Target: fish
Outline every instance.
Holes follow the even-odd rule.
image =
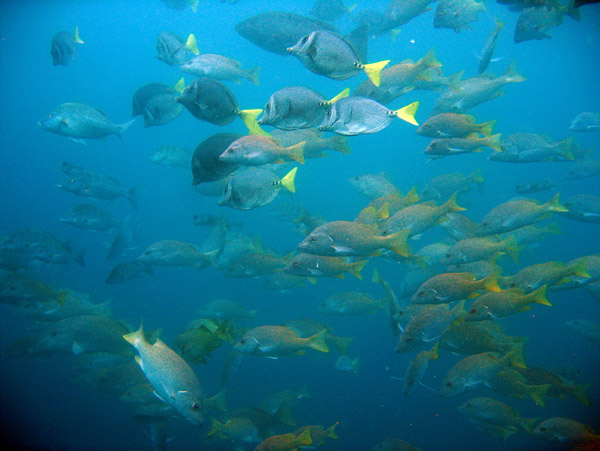
[[[593,342],[600,344],[600,324],[594,321],[584,318],[580,319],[573,320],[565,322],[565,325],[574,331],[578,334],[584,337]]]
[[[297,449],[302,446],[310,446],[312,443],[310,429],[305,429],[300,435],[296,435],[293,433],[271,436],[261,442],[255,449],[255,451],[292,451]]]
[[[600,176],[600,160],[583,160],[577,162],[570,168],[568,173],[566,177],[567,180],[573,180],[586,178]]]
[[[189,6],[195,14],[197,11],[199,0],[161,0],[162,3],[170,9],[177,11],[181,11],[185,9]],[[156,449],[160,449],[157,446]]]
[[[86,203],[78,205],[69,211],[66,216],[60,218],[61,222],[83,229],[99,231],[108,231],[112,229],[121,229],[121,222],[116,219],[107,211],[93,204]]]
[[[227,322],[222,322],[218,323],[214,321],[204,319],[200,319],[189,323],[184,331],[177,336],[174,343],[174,348],[178,350],[181,356],[188,364],[207,364],[205,357],[209,356],[211,352],[219,348],[222,344],[224,340],[231,340],[231,325]]]
[[[193,178],[192,185],[196,186],[203,183],[212,182],[224,179],[233,172],[238,169],[239,165],[222,161],[218,158],[227,148],[233,142],[243,136],[238,134],[220,133],[211,136],[200,143],[196,148],[192,157],[191,168]]]
[[[182,358],[159,339],[152,345],[145,338],[142,325],[138,331],[123,335],[123,338],[135,348],[139,354],[135,359],[155,391],[157,397],[177,410],[180,415],[195,426],[202,426],[204,422],[203,413],[204,395],[199,381],[194,372]]]
[[[65,305],[67,300],[68,292],[63,290],[56,290],[51,286],[31,277],[26,274],[8,272],[0,278],[0,302],[16,305],[35,303],[46,303],[54,301],[61,305]]]
[[[439,343],[437,343],[428,351],[422,351],[415,356],[408,366],[405,372],[402,392],[406,396],[410,394],[418,384],[421,384],[422,379],[429,365],[430,361],[438,359],[438,351]]]
[[[336,29],[331,24],[305,16],[288,12],[276,11],[268,11],[247,18],[235,25],[236,32],[249,41],[263,49],[281,55],[287,55],[287,48],[295,44],[303,36],[313,31],[322,29],[333,31]]]
[[[475,135],[470,135],[465,138],[444,138],[432,140],[425,150],[424,153],[432,159],[442,158],[441,157],[482,151],[482,147],[487,147],[497,152],[501,152],[501,135],[498,134],[481,138]]]
[[[281,257],[276,254],[268,252],[256,252],[250,251],[232,261],[227,269],[226,277],[240,278],[255,277],[271,274],[281,271],[292,258],[291,254]]]
[[[299,143],[289,147],[284,148],[279,145],[276,140],[270,137],[257,135],[248,135],[240,138],[231,143],[219,157],[219,160],[234,164],[245,166],[259,166],[271,163],[281,163],[293,161],[304,164],[304,142]]]
[[[198,252],[195,246],[189,243],[173,240],[158,241],[147,247],[145,251],[135,261],[145,266],[151,265],[164,266],[191,266],[201,268],[215,264],[215,252],[207,253]]]
[[[451,28],[457,33],[464,29],[471,29],[470,23],[477,21],[479,11],[485,11],[485,5],[484,1],[466,0],[440,0],[435,11],[433,25],[436,28]]]
[[[589,194],[581,194],[568,198],[564,203],[564,207],[568,210],[560,213],[560,214],[574,220],[593,223],[600,223],[600,197]]]
[[[173,87],[164,84],[156,83],[150,83],[138,88],[132,97],[132,116],[143,116],[148,102],[153,98],[157,96],[177,93]]]
[[[582,112],[577,115],[572,121],[569,127],[570,131],[581,132],[590,132],[600,130],[600,112]]]
[[[337,370],[345,372],[358,373],[360,365],[359,360],[359,356],[353,359],[345,355],[340,355],[336,361],[334,366]]]
[[[421,191],[420,198],[421,201],[434,200],[438,202],[445,202],[455,193],[461,194],[471,190],[475,186],[480,190],[484,180],[480,169],[478,169],[467,175],[460,173],[447,173],[435,177],[428,182]]]
[[[317,128],[320,131],[330,131],[336,133],[350,136],[354,135],[375,133],[380,131],[389,126],[395,117],[400,119],[413,125],[419,125],[414,117],[419,105],[418,101],[397,110],[390,110],[376,101],[363,97],[353,96],[341,99],[329,106],[325,114],[323,121]]]
[[[85,250],[74,252],[69,243],[61,241],[52,234],[48,232],[30,228],[23,228],[12,233],[0,246],[4,250],[13,252],[18,254],[26,260],[33,259],[52,264],[67,264],[71,261],[76,262],[79,266],[84,267],[84,254]]]
[[[171,66],[180,66],[188,60],[189,56],[188,51],[198,56],[199,52],[195,36],[192,34],[189,35],[186,41],[171,32],[162,32],[158,35],[156,47],[158,55],[155,57]]]
[[[390,60],[367,64],[363,64],[361,57],[352,45],[343,37],[332,31],[322,30],[316,30],[301,37],[296,44],[287,48],[287,52],[297,57],[300,62],[311,72],[337,80],[345,80],[354,76],[363,70],[375,86],[380,86],[380,72]]]
[[[258,167],[252,167],[240,171],[233,175],[229,181],[226,189],[218,202],[218,205],[241,210],[248,210],[260,207],[271,203],[277,196],[282,188],[295,193],[294,179],[298,168],[294,168],[281,178],[269,170]]]
[[[372,450],[379,451],[396,451],[400,450],[405,451],[421,451],[421,449],[403,440],[396,438],[391,438],[393,439],[388,439],[377,445]]]
[[[183,106],[175,100],[180,93],[176,93],[163,94],[157,95],[148,100],[145,106],[144,113],[144,127],[164,125],[179,117],[182,114]]]
[[[304,146],[303,151],[305,159],[312,158],[318,158],[326,156],[325,150],[331,150],[345,154],[350,154],[351,152],[348,142],[348,138],[340,135],[328,137],[324,137],[322,133],[315,129],[311,128],[306,129],[290,130],[281,130],[277,129],[270,132],[272,138],[276,140],[281,147],[289,147],[304,142]]]
[[[514,42],[519,43],[531,40],[540,40],[552,38],[546,33],[551,29],[563,24],[563,17],[568,14],[572,19],[580,21],[580,13],[572,1],[563,5],[547,7],[543,5],[535,6],[523,9],[517,21],[514,33]]]
[[[533,199],[524,199],[506,202],[496,206],[485,215],[477,232],[477,236],[488,236],[511,231],[529,225],[533,224],[547,218],[554,212],[559,213],[568,211],[560,202],[560,193],[558,193],[542,205],[537,201]]]
[[[260,125],[270,125],[282,130],[294,130],[315,127],[319,125],[324,119],[327,108],[341,98],[348,96],[349,89],[343,90],[340,94],[329,100],[315,90],[301,86],[289,86],[279,90],[272,94],[262,110],[262,114],[256,122]]]
[[[515,238],[517,245],[529,245],[534,246],[538,245],[543,238],[550,234],[560,234],[561,230],[556,223],[551,223],[541,227],[537,227],[534,225],[530,225],[519,228],[500,237],[503,239],[511,235]]]
[[[221,439],[227,440],[236,443],[247,443],[245,444],[257,443],[261,441],[257,427],[252,421],[246,418],[238,417],[229,418],[224,424],[213,417],[211,418],[212,424],[211,430],[207,433],[207,437],[211,437],[215,435]]]
[[[469,400],[458,407],[458,411],[472,420],[499,427],[515,433],[518,427],[522,427],[527,432],[532,434],[535,424],[540,420],[537,418],[522,418],[517,410],[511,406],[495,399],[484,397],[477,397]]]
[[[320,446],[324,444],[327,438],[334,439],[339,439],[335,431],[336,427],[340,424],[336,422],[326,429],[320,426],[316,425],[311,425],[303,426],[298,429],[293,433],[299,436],[306,430],[310,430],[310,436],[314,445],[316,446]]]
[[[392,195],[401,192],[389,179],[389,176],[384,172],[376,174],[365,174],[352,177],[348,179],[349,183],[355,190],[372,200],[380,198],[384,196]]]
[[[310,15],[325,21],[334,21],[339,19],[347,13],[351,12],[352,8],[346,7],[344,4],[343,0],[315,0],[315,1],[310,11]]]
[[[154,163],[165,166],[177,167],[181,167],[190,165],[191,158],[187,150],[175,145],[163,145],[156,149],[153,154],[149,158],[149,160]]]
[[[77,58],[77,44],[82,44],[84,43],[79,36],[78,27],[75,27],[75,31],[73,35],[65,31],[60,31],[55,34],[52,39],[50,52],[51,54],[54,66],[61,65],[67,66]]]
[[[462,214],[455,212],[446,214],[446,220],[439,225],[454,239],[458,241],[468,238],[474,237],[479,227],[479,225]]]
[[[327,315],[340,316],[368,315],[382,310],[386,310],[389,302],[388,298],[376,299],[366,293],[346,291],[341,291],[330,296],[317,308],[319,312]]]
[[[492,379],[488,381],[490,388],[498,393],[504,394],[518,398],[530,398],[538,405],[545,407],[545,398],[549,389],[551,388],[551,384],[532,385],[528,384],[527,379],[514,368],[510,367],[506,367],[495,375]]]
[[[207,77],[200,77],[195,80],[185,88],[179,97],[176,97],[176,101],[183,105],[197,119],[209,122],[213,124],[222,126],[230,123],[240,114],[235,97],[231,91],[224,85],[217,81]]]
[[[498,38],[500,31],[504,28],[504,23],[502,22],[496,16],[495,21],[495,27],[490,34],[482,50],[481,55],[478,60],[480,60],[478,70],[479,74],[485,73],[492,59],[493,54]]]
[[[259,76],[260,66],[248,69],[243,69],[241,63],[233,59],[217,54],[203,54],[195,57],[181,65],[179,69],[183,72],[200,77],[205,76],[216,80],[233,81],[237,82],[241,78],[247,79],[255,85],[259,85]]]
[[[324,338],[327,331],[324,330],[308,338],[300,338],[297,334],[287,327],[283,326],[260,326],[249,331],[233,346],[237,352],[273,357],[304,354],[307,349],[311,349],[321,352],[330,352]]]
[[[550,190],[556,187],[556,183],[548,179],[536,181],[521,183],[515,186],[514,191],[519,194],[530,194]]]
[[[38,127],[46,131],[68,137],[77,142],[84,143],[83,139],[99,139],[115,133],[120,139],[122,134],[132,125],[135,119],[122,124],[116,124],[110,121],[104,112],[100,110],[82,103],[74,102],[62,104],[54,108],[45,118],[38,121]]]
[[[203,318],[223,320],[230,320],[251,319],[256,318],[257,310],[248,310],[241,304],[231,301],[223,299],[217,299],[206,304],[197,312]]]
[[[521,289],[516,288],[503,290],[498,292],[491,292],[485,293],[474,300],[469,309],[465,319],[469,321],[477,321],[502,318],[531,309],[530,304],[535,303],[548,306],[552,306],[546,296],[547,286],[542,286],[537,289],[527,294]]]
[[[487,136],[491,136],[493,128],[496,122],[495,120],[490,121],[479,124],[475,123],[475,117],[471,115],[456,113],[439,113],[429,118],[419,126],[416,132],[419,135],[434,138],[464,138],[474,133],[478,133]]]
[[[545,441],[564,444],[570,446],[579,444],[584,447],[589,443],[592,447],[600,441],[600,434],[598,434],[589,426],[572,419],[561,417],[553,417],[540,422],[533,431],[533,435]]]
[[[573,264],[568,264],[558,261],[553,261],[536,264],[525,267],[512,276],[504,277],[501,282],[511,288],[520,288],[530,293],[544,285],[551,287],[562,282],[568,282],[568,277],[574,276],[586,278],[590,277],[585,260],[581,260]]]
[[[567,161],[576,159],[573,154],[575,147],[572,139],[568,139],[561,141],[555,141],[549,136],[530,133],[516,133],[503,138],[501,143],[503,151],[495,153],[488,157],[490,160],[517,163],[542,162],[549,161]]]
[[[332,257],[301,253],[294,257],[290,263],[282,270],[286,273],[304,277],[332,277],[343,278],[345,272],[349,272],[359,279],[362,279],[361,272],[369,261],[366,260],[349,263],[338,257]]]
[[[563,398],[566,396],[570,396],[587,406],[591,404],[587,392],[592,384],[587,384],[575,385],[574,381],[570,381],[556,372],[544,368],[529,366],[527,368],[521,367],[515,368],[521,375],[525,377],[528,384],[545,385],[549,385],[549,388],[545,391],[545,395],[557,398]]]
[[[488,352],[496,352],[504,355],[514,349],[523,347],[526,339],[521,337],[513,337],[505,335],[502,328],[499,323],[493,320],[483,321],[468,321],[462,317],[451,323],[447,328],[439,341],[440,347],[454,353],[470,355]]]
[[[448,248],[446,254],[440,263],[445,265],[454,264],[461,264],[479,261],[480,260],[492,260],[502,255],[506,254],[517,263],[522,246],[518,245],[514,236],[509,236],[501,242],[491,236],[489,237],[475,237],[462,239]]]
[[[381,24],[378,28],[379,31],[383,31],[390,30],[409,23],[413,19],[422,14],[430,10],[429,6],[434,0],[391,0],[388,4],[383,14],[383,19]]]
[[[119,264],[112,268],[105,282],[108,285],[122,284],[134,279],[141,278],[143,271],[152,274],[150,267],[144,266],[134,262],[127,262]]]
[[[500,291],[498,284],[498,276],[495,274],[478,280],[474,273],[444,273],[433,276],[421,285],[411,298],[410,302],[414,304],[433,304],[446,303],[458,300],[470,298],[478,296],[476,292],[482,290],[495,292]]]
[[[370,226],[347,221],[333,221],[322,225],[313,230],[297,247],[298,252],[309,253],[324,256],[336,256],[340,257],[357,256],[370,256],[382,249],[386,249],[404,256],[408,256],[410,252],[407,241],[408,231],[404,230],[385,236],[381,236],[376,229]]]

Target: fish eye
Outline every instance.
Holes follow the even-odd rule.
[[[451,257],[451,253],[447,253],[446,252],[445,257],[450,258]]]
[[[417,294],[419,297],[423,297],[425,294],[425,292],[421,291],[422,292],[418,292]]]
[[[297,262],[293,262],[293,264],[291,264],[295,267],[298,267],[299,265],[299,263]]]
[[[192,409],[197,410],[201,409],[200,408],[200,406],[196,401],[194,404],[193,402]]]
[[[267,103],[264,108],[265,112],[266,111],[270,109],[270,105],[271,104]]]
[[[241,339],[240,339],[239,343],[241,344],[245,344],[246,340],[247,339],[243,338]]]
[[[444,385],[447,387],[452,387],[453,385],[453,383],[452,382],[448,382]]]
[[[540,427],[539,430],[541,432],[545,432],[546,430],[546,428],[544,427]]]
[[[74,183],[75,179],[74,178],[70,178],[72,179],[69,179],[69,183]]]
[[[467,406],[465,407],[471,408],[472,406],[473,405],[469,402],[468,401],[465,405]]]
[[[313,237],[312,237],[308,240],[312,243],[313,243],[317,240]]]
[[[471,314],[475,314],[477,313],[477,309],[473,308],[472,308],[469,313]]]
[[[49,119],[53,116],[50,114],[49,114],[47,115],[47,119]]]

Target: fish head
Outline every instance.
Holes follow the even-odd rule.
[[[463,377],[455,377],[451,378],[447,378],[443,383],[442,387],[439,392],[440,397],[445,397],[459,394],[465,391],[466,385],[465,381]]]
[[[337,102],[325,109],[322,122],[317,128],[320,131],[329,131],[327,130],[335,131],[335,126],[339,119],[339,114],[338,113]]]
[[[245,160],[247,156],[247,152],[245,152],[244,147],[236,144],[235,142],[228,146],[225,150],[219,157],[220,161],[232,163],[239,163],[243,160]]]
[[[277,103],[272,96],[264,106],[261,117],[256,121],[260,125],[271,125],[278,116],[278,112]]]
[[[416,338],[414,334],[409,331],[405,330],[400,337],[396,347],[396,352],[399,353],[408,352],[415,349],[418,346],[419,342]]]
[[[411,299],[411,303],[416,304],[431,304],[439,302],[440,300],[439,292],[433,288],[427,287],[420,287],[414,294]]]
[[[474,303],[468,311],[468,315],[466,319],[471,321],[488,320],[493,318],[492,314],[488,306],[484,305],[475,305]]]
[[[260,344],[254,336],[250,335],[246,335],[239,340],[234,346],[235,350],[242,353],[253,353],[259,349]]]
[[[188,421],[196,426],[200,427],[204,424],[203,411],[203,399],[188,391],[179,391],[175,396],[174,405],[178,412]]]
[[[78,193],[87,191],[86,183],[79,179],[74,177],[70,177],[66,179],[61,183],[57,185],[58,188],[67,191],[67,192]]]
[[[63,114],[57,114],[49,113],[46,117],[38,121],[38,126],[44,130],[56,133],[61,133],[69,129],[73,125],[71,120]]]
[[[301,252],[319,255],[335,255],[334,241],[328,234],[320,232],[313,232],[300,243],[297,248],[298,252]]]
[[[60,218],[60,222],[76,226],[83,226],[87,225],[88,221],[88,219],[74,211],[70,211],[67,215]]]
[[[441,259],[440,263],[444,265],[455,264],[467,263],[467,256],[460,251],[456,249],[448,249],[445,254],[443,258]]]

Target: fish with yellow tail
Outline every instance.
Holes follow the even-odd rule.
[[[182,358],[159,339],[152,345],[145,338],[141,324],[138,331],[123,336],[123,338],[135,347],[139,354],[135,359],[154,389],[154,393],[157,397],[177,410],[186,420],[197,426],[202,426],[204,422],[203,413],[204,395],[199,381],[194,372]]]

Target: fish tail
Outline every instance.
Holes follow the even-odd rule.
[[[500,21],[498,17],[496,15],[495,20],[496,30],[497,32],[501,31],[504,27],[505,23]]]
[[[402,256],[407,257],[411,254],[411,251],[408,242],[408,238],[411,231],[407,229],[405,229],[400,231],[384,237],[388,248],[394,252]]]
[[[361,273],[364,268],[367,264],[369,260],[362,260],[364,261],[360,261],[350,264],[349,267],[348,271],[353,275],[359,279],[362,280],[362,275]]]
[[[123,336],[124,339],[135,347],[145,342],[146,342],[145,335],[144,337],[143,325],[141,321],[139,330],[128,334],[124,335]]]
[[[199,5],[199,0],[191,0],[190,5],[190,7],[194,13],[197,13],[198,3]]]
[[[506,70],[503,75],[505,76],[507,82],[511,83],[522,82],[526,80],[526,78],[520,74],[516,66],[516,63],[512,62]]]
[[[585,260],[581,260],[575,264],[570,266],[570,271],[572,275],[578,277],[589,278],[591,277],[588,271],[588,267],[586,262]]]
[[[295,438],[295,444],[297,447],[306,446],[312,445],[312,441],[310,433],[310,429],[307,428],[299,435]]]
[[[534,291],[525,296],[529,302],[537,303],[548,306],[552,306],[552,304],[548,301],[547,296],[547,285],[543,285]]]
[[[328,347],[325,338],[327,333],[327,329],[323,329],[323,330],[308,338],[309,342],[309,347],[314,350],[326,353],[330,351]]]
[[[84,44],[84,41],[80,38],[79,33],[79,31],[78,26],[75,26],[74,36],[75,42],[80,44]]]
[[[258,86],[260,84],[259,75],[261,68],[261,66],[257,66],[253,68],[251,68],[246,70],[245,74],[245,78],[252,82],[254,84]]]
[[[217,410],[224,412],[228,411],[226,404],[226,389],[222,389],[222,390],[212,397],[206,400],[207,405]],[[214,424],[213,427],[214,429]]]
[[[529,390],[528,395],[538,404],[542,407],[545,407],[545,400],[544,400],[546,396],[548,391],[552,386],[551,384],[544,384],[542,385],[532,385]]]
[[[325,433],[326,437],[337,440],[338,438],[337,434],[335,432],[335,428],[338,426],[339,422],[335,423],[325,430]],[[358,364],[358,357],[352,361],[352,365],[354,369],[354,364],[355,360],[358,366]]]
[[[461,207],[457,204],[457,200],[458,191],[456,191],[448,200],[447,202],[440,207],[443,211],[448,212],[456,212],[465,211],[466,209],[462,207]]]
[[[193,33],[190,33],[190,34],[187,39],[186,44],[186,48],[196,55],[199,55],[199,51],[197,45],[197,41]]]
[[[376,267],[373,271],[372,282],[380,285],[385,286],[385,281]]]
[[[423,59],[423,61],[425,68],[435,68],[440,67],[443,65],[442,64],[436,57],[434,48],[433,48],[429,50],[429,51]]]
[[[211,430],[207,433],[207,437],[210,437],[221,432],[224,426],[224,424],[220,422],[220,421],[213,417],[211,417]]]
[[[133,207],[137,210],[138,208],[138,196],[139,190],[136,186],[135,188],[128,189],[126,197],[127,199]]]
[[[523,247],[518,245],[515,237],[512,235],[504,241],[504,250],[515,263],[519,263],[519,254]]]
[[[384,67],[391,61],[389,60],[385,60],[379,62],[362,65],[362,68],[373,84],[378,87],[380,86],[381,78],[381,72]]]
[[[131,120],[122,124],[118,125],[118,131],[116,134],[120,137],[118,138],[122,138],[122,134],[134,123],[136,119],[135,118]]]
[[[295,193],[295,186],[294,181],[297,170],[297,166],[290,171],[281,179],[281,183],[284,188],[293,193]]]
[[[590,403],[587,393],[588,389],[590,388],[592,384],[590,383],[588,384],[583,384],[577,385],[573,387],[574,389],[572,395],[578,400],[582,403],[587,406],[591,404]]]
[[[501,134],[497,134],[485,138],[485,142],[488,147],[498,152],[502,152],[503,150],[502,146],[501,145]]]
[[[560,147],[562,156],[571,161],[575,160],[575,155],[574,157],[573,151],[575,148],[575,144],[573,138],[568,138],[558,143]]]
[[[55,300],[60,304],[58,305],[64,306],[66,303],[67,298],[68,294],[68,291],[64,290],[63,291],[55,292],[52,297]]]
[[[334,339],[333,341],[336,348],[340,354],[345,355],[348,347],[350,344],[352,340],[352,338],[348,337],[333,337]]]
[[[551,212],[568,212],[568,209],[561,204],[560,201],[560,192],[559,192],[545,204],[544,203],[541,207],[546,211]]]
[[[520,424],[526,432],[530,434],[530,435],[533,434],[533,431],[536,424],[540,419],[538,418],[522,418],[520,422]]]
[[[523,355],[525,342],[520,342],[515,345],[512,350],[505,355],[502,359],[507,359],[510,365],[519,368],[527,368]]]
[[[181,77],[178,81],[174,86],[173,89],[177,92],[181,94],[183,91],[185,87],[185,82],[184,77]]]
[[[287,148],[288,154],[289,157],[298,162],[303,165],[305,161],[304,156],[304,148],[307,142],[303,141]]]
[[[419,125],[414,116],[419,106],[419,101],[416,101],[398,110],[392,111],[395,116],[404,121],[417,126]]]
[[[265,131],[261,128],[256,120],[257,117],[261,114],[262,110],[260,109],[247,109],[245,110],[240,110],[238,114],[248,129],[250,135],[257,135],[270,137],[271,135]]]
[[[389,218],[390,214],[389,209],[389,202],[385,202],[382,207],[378,210],[376,211],[375,215],[376,219],[380,220]]]
[[[482,183],[485,181],[484,179],[480,168],[478,168],[469,175],[469,177],[473,183]]]
[[[439,356],[439,341],[435,343],[435,344],[431,349],[429,352],[429,359],[432,360],[437,360]]]
[[[397,29],[393,29],[391,30],[390,31],[390,36],[393,43],[395,43],[399,34],[400,34],[401,30]]]
[[[492,134],[493,127],[494,127],[497,121],[496,120],[493,120],[479,124],[479,133],[486,136],[491,136]]]
[[[348,138],[345,136],[339,135],[337,135],[331,138],[331,146],[333,150],[342,153],[346,154],[350,154],[351,152],[350,148],[348,144]]]
[[[336,102],[341,99],[349,96],[350,90],[349,88],[346,88],[337,95],[325,103],[326,105],[330,105]]]
[[[409,191],[405,196],[404,200],[409,203],[412,204],[417,202],[421,199],[420,198],[418,194],[417,186],[415,185]]]

